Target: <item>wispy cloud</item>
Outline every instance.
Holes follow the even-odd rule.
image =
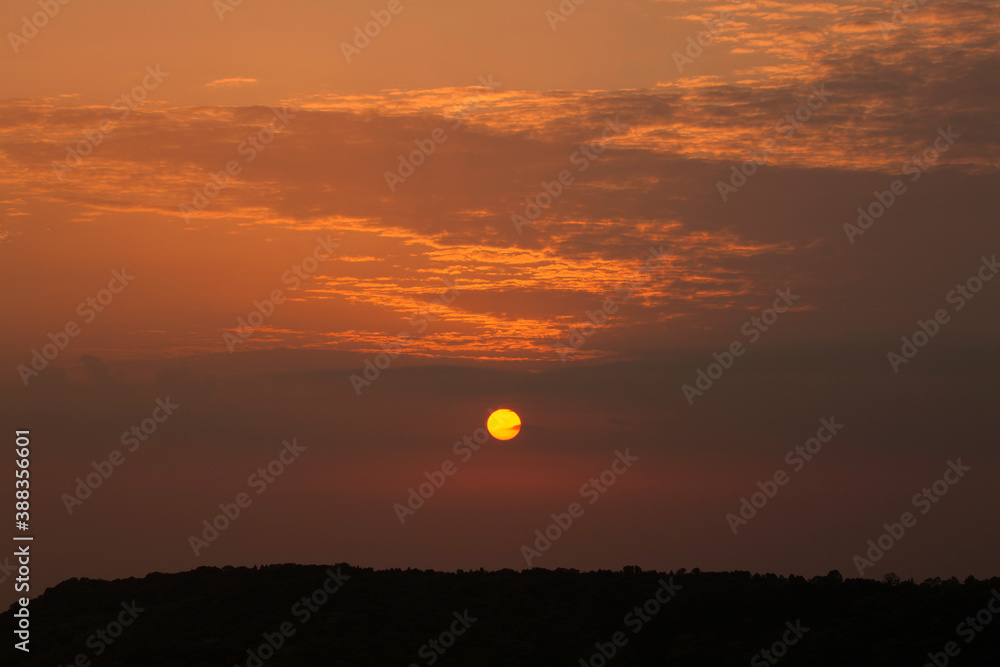
[[[244,85],[256,84],[259,83],[257,79],[253,78],[233,77],[235,78],[224,78],[215,80],[206,84],[206,87],[234,87]]]

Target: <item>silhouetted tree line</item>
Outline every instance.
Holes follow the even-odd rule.
[[[930,579],[919,584],[888,574],[883,581],[843,578],[838,571],[810,579],[744,572],[653,572],[630,566],[620,571],[524,570],[445,572],[288,564],[246,568],[199,568],[190,572],[106,581],[71,578],[31,602],[31,656],[15,651],[9,631],[0,665],[72,665],[80,653],[96,666],[167,667],[255,665],[340,667],[428,665],[478,667],[601,664],[598,644],[615,649],[607,667],[646,666],[707,667],[745,665],[782,638],[789,621],[810,629],[775,662],[755,663],[816,667],[924,665],[949,642],[956,642],[961,654],[948,660],[960,667],[1000,665],[1000,614],[970,641],[956,634],[956,626],[986,607],[1000,580]],[[315,593],[338,567],[349,579],[304,621],[291,612],[295,604]],[[144,611],[96,656],[94,634],[111,623],[132,600]],[[626,615],[647,603],[666,582],[680,588],[636,633],[625,621]],[[466,609],[475,622],[440,654],[426,646],[440,637]],[[265,644],[265,632],[275,639],[283,622],[295,630],[259,664],[248,653]],[[14,626],[13,607],[3,614],[4,628]],[[627,642],[614,647],[612,636],[620,631]]]

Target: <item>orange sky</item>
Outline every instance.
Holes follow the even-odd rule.
[[[40,457],[52,543],[74,545],[102,525],[108,539],[131,520],[126,504],[155,512],[172,489],[187,488],[183,509],[161,518],[166,534],[138,529],[151,546],[138,561],[59,563],[51,577],[149,571],[249,559],[329,560],[303,522],[287,536],[288,551],[260,540],[266,521],[205,560],[192,560],[183,536],[284,438],[311,433],[316,463],[276,505],[288,510],[357,504],[365,520],[329,512],[360,545],[350,556],[364,565],[406,565],[385,555],[401,534],[388,509],[397,495],[493,407],[516,402],[533,415],[516,441],[541,448],[511,450],[462,481],[430,530],[405,537],[423,567],[517,566],[517,543],[625,439],[644,444],[649,466],[623,491],[624,502],[546,567],[606,565],[631,556],[643,566],[847,571],[852,544],[963,444],[987,461],[997,459],[981,442],[997,423],[986,407],[998,394],[983,378],[996,369],[997,293],[985,289],[899,379],[885,363],[886,352],[996,251],[1000,13],[996,2],[934,2],[907,16],[891,3],[653,0],[589,1],[555,24],[556,1],[399,3],[401,8],[349,62],[342,46],[390,3],[247,0],[225,12],[210,0],[68,2],[37,31],[24,27],[39,5],[13,0],[0,7],[6,46],[0,49],[0,272],[6,322],[0,333],[4,395],[60,444]],[[851,470],[889,467],[902,450],[907,477],[869,484],[871,520],[856,519],[862,501],[850,500],[819,549],[791,557],[766,539],[729,560],[719,555],[734,544],[720,516],[822,413],[855,409],[853,444],[802,502],[820,511]],[[170,447],[149,448],[82,518],[68,515],[57,498],[163,390],[192,393],[189,411],[164,427]],[[680,390],[786,287],[802,298],[722,382],[692,408]],[[989,537],[962,560],[915,549],[891,571],[983,573]],[[679,554],[640,535],[634,508],[695,503],[695,516],[665,513],[666,531],[692,545]],[[845,227],[898,177],[907,190],[869,230],[853,238]],[[377,384],[357,392],[349,377],[387,347],[402,352]],[[34,354],[74,323],[81,329],[39,377],[25,372]],[[569,354],[570,336],[610,302],[602,326]],[[98,310],[86,307],[122,270],[135,277]],[[493,550],[494,533],[466,513],[495,513],[510,544]],[[252,335],[234,341],[247,318],[277,293]],[[736,413],[763,429],[752,436],[720,423]],[[439,537],[458,525],[472,535],[446,549]],[[371,426],[413,403],[413,421]],[[905,422],[912,405],[929,406],[920,425]],[[607,547],[598,524],[634,550]],[[750,159],[757,161],[744,185],[731,175]],[[846,556],[828,567],[824,555],[835,541]],[[788,422],[775,406],[791,401],[801,410]],[[791,515],[770,536],[806,522]],[[222,470],[236,482],[205,483]],[[382,463],[402,440],[413,446]],[[579,421],[595,414],[595,434]]]
[[[474,10],[461,3],[405,7],[349,64],[337,47],[367,15],[365,3],[341,3],[339,14],[313,3],[246,3],[218,18],[210,3],[96,3],[84,11],[69,3],[31,39],[4,53],[3,230],[22,250],[1,269],[16,274],[45,255],[78,249],[74,234],[102,238],[90,254],[57,264],[78,276],[81,294],[21,291],[19,326],[4,331],[4,348],[30,349],[36,331],[54,327],[110,266],[126,263],[144,274],[145,305],[110,313],[96,325],[106,331],[77,348],[105,356],[217,351],[222,332],[254,300],[280,286],[282,272],[311,251],[312,236],[333,233],[343,251],[297,288],[294,300],[245,347],[287,345],[370,351],[431,297],[444,276],[463,282],[462,299],[441,312],[441,322],[413,351],[465,358],[504,357],[545,360],[553,338],[632,274],[652,246],[671,254],[600,342],[578,356],[599,356],[605,344],[690,343],[722,307],[751,308],[778,284],[768,271],[737,271],[749,261],[776,270],[785,282],[806,280],[792,258],[851,262],[835,231],[869,187],[864,178],[872,172],[894,173],[935,138],[937,128],[958,123],[963,139],[932,168],[984,175],[996,167],[996,152],[988,127],[995,99],[975,73],[995,56],[996,13],[970,6],[926,7],[900,25],[884,23],[882,6],[761,3],[728,7],[665,2],[585,5],[553,30],[537,2]],[[765,158],[770,170],[737,198],[768,197],[780,169],[830,168],[848,196],[839,210],[809,212],[832,217],[822,236],[747,229],[747,207],[719,207],[717,181],[770,138],[779,143]],[[567,167],[575,174],[573,185],[520,235],[509,220]],[[385,174],[437,128],[448,139],[408,183],[387,187]],[[205,209],[186,219],[182,208],[234,159],[241,173]],[[678,74],[671,53],[691,50],[684,37],[705,31],[701,19],[723,26],[701,55]],[[290,106],[298,112],[259,152],[245,143],[274,117],[267,109],[249,104]],[[775,129],[776,123],[811,99],[825,102],[792,136]],[[920,63],[970,29],[979,35],[931,73]],[[623,126],[602,154],[571,157],[616,118]],[[31,6],[12,3],[0,21],[12,26]],[[196,269],[197,279],[162,281],[181,266]],[[71,170],[72,148],[93,152]],[[449,30],[447,26],[494,25],[492,30]],[[503,341],[502,353],[476,341]],[[68,241],[54,246],[42,229]],[[905,97],[890,93],[907,84]]]

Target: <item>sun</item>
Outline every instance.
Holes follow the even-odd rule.
[[[489,417],[487,421],[487,428],[490,434],[498,440],[509,440],[517,436],[520,431],[521,423],[520,417],[514,412],[508,409],[500,409],[493,412]]]

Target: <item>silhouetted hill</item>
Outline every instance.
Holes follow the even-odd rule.
[[[343,666],[436,665],[466,667],[605,664],[598,650],[615,654],[606,664],[695,667],[747,665],[921,667],[936,653],[939,665],[992,666],[1000,665],[1000,615],[988,610],[989,600],[1000,611],[1000,579],[887,583],[856,579],[843,581],[838,573],[812,579],[733,573],[612,571],[543,570],[445,573],[415,570],[376,570],[342,566],[279,565],[256,568],[203,568],[179,574],[154,573],[143,578],[108,581],[70,579],[47,591],[30,605],[31,657],[4,643],[2,665],[184,666],[281,665],[338,667]],[[263,649],[263,662],[250,658],[270,638],[279,650]],[[3,615],[4,627],[12,627],[14,606]],[[958,658],[948,658],[944,652],[949,641]],[[758,652],[773,651],[771,661]]]

